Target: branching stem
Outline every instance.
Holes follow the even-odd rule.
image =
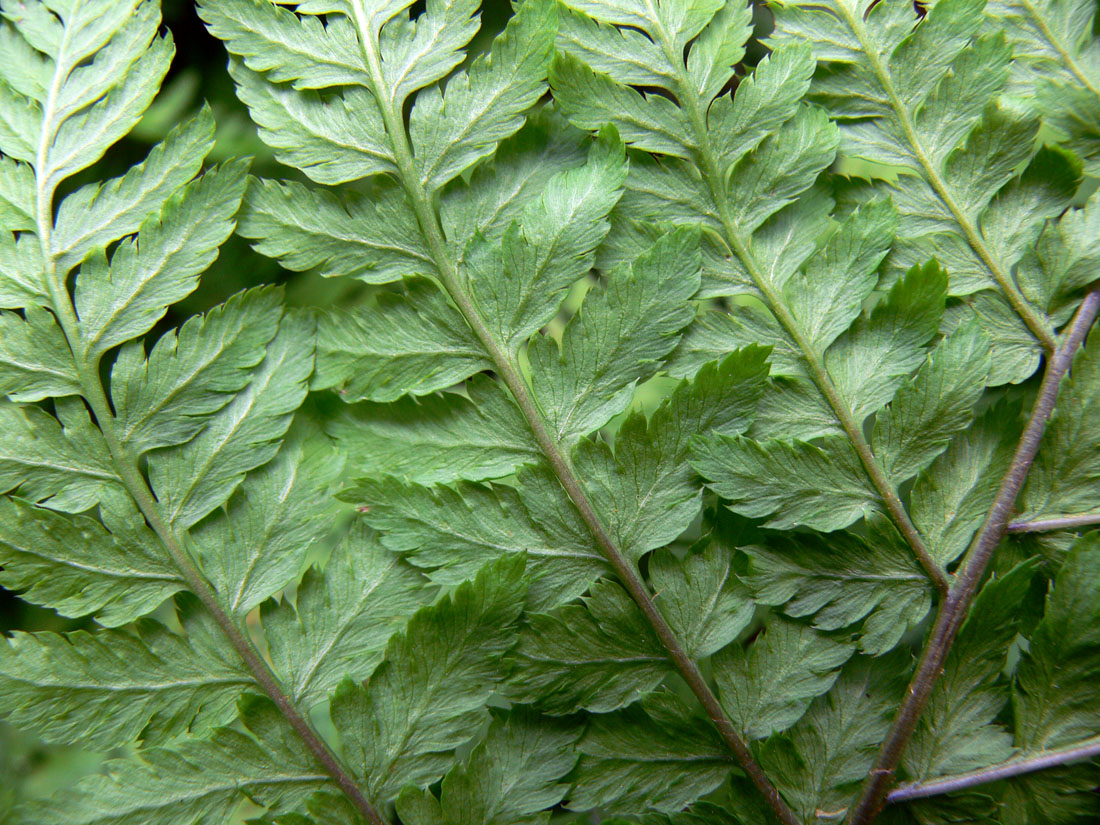
[[[1092,514],[1067,515],[1029,520],[1011,521],[1007,527],[1008,532],[1016,533],[1033,532],[1042,532],[1060,530],[1068,530],[1100,524],[1100,513],[1090,513]]]
[[[994,550],[1006,533],[1010,513],[1038,450],[1047,423],[1054,409],[1060,386],[1100,309],[1100,289],[1088,293],[1065,331],[1061,345],[1049,360],[1035,403],[1008,470],[982,525],[968,549],[948,598],[942,603],[917,668],[890,732],[884,741],[858,801],[849,818],[849,825],[867,825],[875,819],[884,805],[898,765],[931,693],[958,630],[965,618]]]
[[[62,274],[58,273],[52,247],[53,207],[56,185],[47,173],[57,95],[68,70],[59,55],[43,113],[42,133],[36,155],[36,226],[52,308],[70,348],[84,397],[94,415],[120,479],[149,525],[160,539],[189,588],[202,602],[261,688],[278,708],[292,728],[354,806],[370,825],[389,825],[366,798],[351,775],[292,701],[244,631],[223,608],[215,591],[184,547],[180,539],[163,518],[154,495],[135,460],[118,437],[115,416],[100,379],[98,358],[88,358],[81,336],[78,317]],[[67,28],[58,53],[63,55],[68,32]]]
[[[1100,755],[1100,735],[1072,745],[1050,750],[1031,756],[1014,759],[1001,764],[963,774],[943,777],[921,783],[911,783],[896,788],[887,795],[887,803],[894,803],[955,792],[984,784],[1070,763]]]
[[[677,639],[673,630],[659,610],[633,563],[618,548],[591,503],[570,462],[548,430],[541,410],[529,390],[514,356],[503,349],[487,327],[476,304],[464,289],[453,261],[447,251],[445,238],[430,195],[420,181],[403,120],[387,93],[378,44],[369,23],[358,4],[354,4],[364,54],[375,88],[380,92],[376,97],[393,147],[399,179],[409,198],[437,268],[440,282],[483,346],[518,406],[547,461],[605,557],[654,630],[674,665],[704,708],[708,716],[742,768],[765,797],[783,825],[799,825],[799,821],[756,762],[749,748],[725,713],[698,667]]]

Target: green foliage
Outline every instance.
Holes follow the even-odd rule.
[[[1062,139],[1084,162],[1089,175],[1096,175],[1099,144],[1095,126],[1100,98],[1100,88],[1091,39],[1082,34],[1092,32],[1096,10],[1087,3],[1071,2],[1018,3],[996,0],[988,5],[986,14],[1005,27],[1006,37],[1011,45],[1014,60],[1010,76],[1010,94],[1034,107],[1047,125],[1059,131]]]
[[[515,621],[522,609],[524,596],[523,561],[514,557],[486,566],[473,582],[462,584],[452,596],[421,610],[409,621],[406,631],[391,637],[384,658],[365,686],[346,679],[335,692],[331,706],[332,719],[343,736],[346,758],[355,775],[364,777],[372,798],[385,802],[395,797],[406,784],[425,786],[436,780],[450,762],[452,750],[468,740],[485,713],[485,702],[503,675],[503,656],[515,641]]]
[[[235,114],[224,99],[184,115],[178,77],[162,90],[174,52],[156,0],[0,0],[0,586],[70,622],[15,630],[0,639],[0,715],[50,744],[110,754],[101,770],[52,795],[0,795],[0,822],[106,825],[256,821],[276,825],[531,825],[578,821],[822,825],[848,816],[869,774],[931,798],[890,805],[889,820],[1066,824],[1094,815],[1100,733],[1100,533],[1100,344],[1084,331],[1100,264],[1098,77],[1091,8],[1078,2],[773,0],[771,34],[757,40],[755,8],[743,0],[528,0],[482,13],[472,0],[200,0],[195,14],[230,54],[226,78],[257,133],[226,139]],[[895,755],[878,753],[900,708],[925,699]],[[1038,371],[1073,361],[1052,410]],[[932,682],[905,684],[940,649],[945,657]],[[134,164],[127,141],[158,137]],[[286,288],[257,284],[279,265]]]

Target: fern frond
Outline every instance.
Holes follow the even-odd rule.
[[[1,149],[4,166],[1,290],[5,307],[0,362],[0,418],[0,580],[33,602],[116,629],[21,635],[0,647],[4,715],[56,741],[108,750],[136,745],[134,752],[57,800],[28,806],[27,822],[221,822],[249,798],[275,816],[326,807],[381,825],[380,809],[409,781],[429,783],[442,776],[496,683],[525,589],[524,566],[513,560],[483,577],[476,596],[467,588],[409,625],[423,637],[403,647],[391,641],[430,594],[421,575],[358,529],[333,554],[324,572],[309,570],[291,602],[271,600],[296,581],[318,541],[339,526],[339,512],[330,490],[343,458],[322,433],[298,414],[314,369],[316,325],[310,313],[285,311],[279,290],[252,289],[152,340],[148,334],[172,306],[189,295],[231,231],[247,183],[245,162],[202,169],[213,142],[213,119],[205,109],[173,130],[145,159],[120,177],[59,194],[69,177],[93,164],[132,127],[157,91],[172,54],[154,0],[119,3],[79,0],[4,6],[3,38],[25,61],[0,60]],[[309,715],[346,679],[364,680],[375,671],[439,666],[464,674],[472,686],[456,717],[436,708],[393,734],[412,748],[397,774],[376,782],[391,767],[347,761],[314,727]],[[392,741],[341,718],[339,694],[334,706],[349,745],[387,748]],[[445,630],[477,640],[468,651],[423,648]],[[259,605],[270,664],[259,653],[246,617]],[[380,720],[397,708],[395,690],[367,695]],[[176,593],[176,611],[162,610],[168,625],[145,618]]]
[[[991,0],[986,8],[990,26],[1002,27],[1012,48],[1013,58],[1008,92],[1026,104],[1035,106],[1045,122],[1058,130],[1069,148],[1083,160],[1088,174],[1095,177],[1100,169],[1097,164],[1100,145],[1095,125],[1100,114],[1100,67],[1097,63],[1096,42],[1093,36],[1096,9],[1085,2],[1033,2],[1029,0]]]
[[[1077,187],[1078,167],[1072,158],[1051,149],[1033,153],[1040,119],[997,98],[1006,84],[1012,51],[1001,30],[982,34],[984,0],[957,0],[937,5],[921,20],[907,3],[861,4],[841,0],[821,6],[777,2],[775,44],[810,43],[821,66],[813,95],[841,125],[843,154],[895,168],[899,182],[889,187],[900,214],[899,241],[888,266],[897,274],[935,255],[951,274],[949,295],[965,296],[993,341],[995,361],[1002,361],[1012,342],[1001,342],[1005,327],[1024,325],[1049,353],[1055,346],[1055,322],[1048,306],[1025,295],[1014,271],[1031,241],[1069,205]],[[1034,371],[1038,360],[1016,358],[1011,373],[996,376],[1017,383]],[[1028,168],[1018,175],[1018,168],[1030,160]]]
[[[364,776],[373,799],[392,800],[408,785],[425,787],[438,778],[452,761],[454,749],[470,740],[471,732],[486,716],[485,704],[495,686],[504,676],[504,655],[515,643],[516,621],[522,611],[525,593],[523,558],[507,557],[485,566],[475,579],[458,587],[452,596],[422,609],[410,620],[406,630],[391,637],[384,658],[366,685],[347,679],[336,690],[331,703],[332,719],[342,733],[346,758],[357,776]]]
[[[1097,375],[1097,197],[1080,190],[1089,136],[1060,120],[1051,89],[1074,111],[1092,53],[1083,10],[946,0],[920,10],[901,0],[774,3],[777,26],[762,59],[752,43],[755,9],[740,0],[525,0],[484,40],[476,0],[201,0],[198,13],[230,53],[228,73],[274,157],[294,168],[293,180],[250,179],[245,161],[209,162],[215,126],[205,106],[164,133],[142,162],[106,181],[99,173],[156,96],[173,52],[155,0],[0,0],[0,586],[85,625],[77,633],[21,632],[0,640],[0,716],[54,743],[120,753],[97,774],[16,812],[29,824],[219,823],[246,816],[276,825],[509,824],[592,817],[663,825],[870,822],[892,801],[899,820],[1059,823],[1091,812],[1095,766],[1066,763],[1100,754],[1096,672]],[[278,288],[254,287],[169,328],[233,231],[288,270],[356,280],[340,308],[288,309]]]
[[[445,45],[414,83],[401,72],[422,31],[436,32],[452,6],[433,4],[412,24],[402,4],[375,7],[359,0],[333,4],[298,4],[293,17],[249,3],[205,2],[202,14],[233,55],[239,91],[273,148],[318,183],[331,184],[369,175],[370,207],[352,206],[360,230],[349,234],[342,200],[356,195],[257,182],[251,188],[240,230],[257,248],[297,270],[320,265],[324,273],[353,275],[377,283],[407,278],[398,290],[355,313],[323,319],[318,386],[343,388],[345,399],[375,401],[337,426],[355,460],[382,477],[359,482],[349,494],[387,543],[444,584],[468,578],[490,557],[530,557],[532,607],[555,612],[613,569],[636,604],[622,596],[623,618],[654,635],[655,686],[674,663],[716,714],[717,702],[650,596],[634,564],[683,533],[702,507],[700,490],[688,463],[692,426],[710,426],[732,435],[747,429],[765,372],[759,349],[723,365],[715,389],[686,383],[651,421],[632,416],[612,451],[592,435],[629,406],[635,386],[655,375],[693,315],[690,303],[701,285],[697,232],[672,231],[615,271],[603,287],[590,292],[558,342],[536,334],[554,319],[571,287],[590,272],[627,174],[625,152],[614,129],[602,130],[583,161],[571,137],[539,143],[554,116],[538,115],[520,131],[543,92],[558,13],[550,3],[523,3],[486,54],[442,80],[460,58],[447,56],[470,38],[467,7],[455,4]],[[325,104],[303,88],[296,55],[257,47],[296,20],[305,38],[331,38],[330,52],[354,29],[368,76],[328,92]],[[365,102],[353,146],[377,146],[378,164],[348,160],[334,173],[316,164],[325,144],[336,141],[317,113],[362,93]],[[419,237],[402,246],[427,251],[424,261],[403,253],[403,272],[371,237],[402,237],[403,227],[416,227]],[[592,661],[591,703],[607,706],[609,660]],[[402,422],[409,395],[420,396],[434,423],[423,432]],[[806,114],[824,136],[810,180],[830,160],[834,138],[819,117]],[[713,37],[702,51],[713,64],[738,58]],[[444,448],[425,462],[410,446],[438,442]],[[698,66],[700,81],[712,94],[718,89],[711,68]],[[724,734],[744,762],[752,758],[730,727]],[[438,391],[469,379],[469,398]],[[500,409],[501,425],[490,430],[483,406]],[[552,174],[533,171],[535,159],[553,157]],[[428,276],[444,293],[435,297],[415,275]],[[488,367],[500,378],[497,387],[477,375]],[[316,205],[336,220],[306,218]]]
[[[870,203],[829,233],[830,200],[812,186],[833,157],[839,137],[833,125],[800,104],[814,66],[805,45],[779,47],[732,96],[718,94],[723,84],[694,82],[692,73],[711,59],[707,50],[728,37],[747,38],[745,11],[731,4],[712,20],[663,19],[658,11],[639,6],[637,23],[653,43],[648,70],[668,96],[634,90],[636,55],[623,48],[622,21],[602,6],[579,7],[575,23],[583,33],[584,53],[599,52],[598,66],[588,67],[570,54],[570,34],[560,43],[566,54],[556,62],[552,81],[556,97],[577,126],[591,127],[590,113],[612,120],[635,146],[657,155],[636,163],[618,212],[627,223],[657,213],[676,224],[701,224],[714,252],[704,251],[703,296],[750,295],[762,299],[767,312],[746,305],[718,327],[703,320],[686,335],[671,369],[675,375],[691,375],[698,364],[750,343],[772,344],[779,392],[764,401],[761,418],[772,437],[810,438],[830,433],[847,435],[834,459],[846,472],[860,502],[834,516],[826,530],[843,527],[876,507],[888,512],[941,590],[945,583],[902,506],[890,478],[861,431],[861,420],[884,404],[922,357],[944,303],[934,270],[913,274],[875,314],[859,319],[862,301],[876,286],[874,272],[891,242],[895,218],[887,203]],[[789,450],[797,466],[815,462],[814,453],[787,445],[767,445],[759,455]],[[700,31],[698,63],[682,47]],[[627,231],[616,236],[632,245],[642,237]],[[801,412],[806,405],[822,411],[807,420]],[[761,482],[760,464],[744,478]],[[614,254],[629,258],[634,254],[628,245]],[[732,63],[724,63],[724,79],[732,77]],[[894,324],[901,315],[913,329]],[[910,304],[927,301],[926,313]],[[737,48],[722,59],[738,59]],[[667,119],[672,127],[645,119]],[[832,461],[821,454],[822,469]]]
[[[185,635],[177,635],[156,620],[144,619],[134,625],[135,634],[124,631],[76,632],[66,637],[47,633],[16,635],[0,649],[0,684],[4,685],[3,713],[18,725],[32,726],[50,741],[67,743],[78,742],[92,748],[111,749],[121,742],[141,740],[149,746],[161,745],[187,732],[197,736],[234,720],[238,698],[253,687],[255,681],[221,631],[196,599],[180,596],[176,608]]]

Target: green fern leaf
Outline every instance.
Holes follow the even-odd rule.
[[[583,709],[602,714],[623,707],[656,690],[671,668],[657,638],[625,591],[611,582],[598,582],[582,604],[565,605],[548,614],[531,614],[529,627],[522,632],[515,653],[517,668],[510,678],[509,695],[517,701],[537,704],[541,710],[556,716],[571,713]]]
[[[120,481],[117,470],[110,465],[102,435],[92,424],[85,408],[74,400],[61,399],[56,402],[57,419],[33,405],[22,407],[0,401],[0,420],[4,421],[0,433],[0,487],[18,492],[24,498],[37,503],[47,498],[52,509],[79,513],[93,506]]]
[[[92,748],[110,748],[120,741],[142,740],[147,745],[158,745],[186,733],[198,734],[235,719],[237,698],[255,683],[219,630],[194,598],[180,599],[178,608],[186,639],[153,620],[138,622],[135,635],[119,631],[63,635],[50,633],[18,634],[0,648],[0,685],[4,685],[2,709],[17,725],[32,726],[51,742],[81,742]]]
[[[570,786],[562,781],[576,762],[575,742],[580,729],[568,724],[554,726],[546,724],[529,712],[515,711],[506,716],[495,718],[488,732],[466,761],[451,769],[443,779],[438,800],[430,791],[405,790],[397,801],[397,810],[403,821],[413,825],[533,825],[550,821],[549,809],[561,801]]]
[[[680,699],[670,692],[659,692],[644,698],[639,704],[618,713],[595,716],[579,745],[581,755],[575,774],[575,783],[566,805],[576,811],[607,807],[625,814],[680,810],[716,788],[729,776],[733,766],[721,742],[705,719],[693,713]]]
[[[1049,426],[1043,451],[1038,458],[1021,495],[1020,520],[1030,520],[1040,517],[1096,511],[1096,497],[1100,475],[1100,443],[1096,436],[1097,418],[1100,413],[1100,398],[1097,394],[1100,383],[1100,348],[1094,335],[1077,356],[1072,374],[1066,385],[1063,404]]]
[[[365,687],[348,680],[341,684],[332,701],[332,718],[343,734],[348,761],[357,774],[365,777],[374,799],[393,800],[406,784],[427,785],[439,777],[450,762],[452,750],[467,741],[485,715],[484,704],[495,682],[501,678],[503,656],[516,641],[515,622],[522,609],[524,597],[523,560],[511,557],[486,566],[474,581],[460,586],[451,597],[423,609],[410,620],[406,631],[391,638],[384,660]]]
[[[770,622],[747,649],[730,645],[714,659],[720,700],[733,720],[749,739],[759,739],[787,729],[801,718],[814,698],[828,691],[836,680],[841,666],[852,656],[853,648],[850,644],[823,636],[812,629],[786,619],[776,619]]]
[[[945,774],[962,773],[1007,760],[1014,753],[1010,734],[994,721],[1009,699],[1007,686],[1000,677],[1005,665],[1005,652],[1017,633],[1020,622],[1020,603],[1030,587],[1034,571],[1031,565],[1023,565],[987,584],[974,603],[971,614],[954,645],[943,676],[932,693],[930,704],[908,749],[903,763],[908,774],[917,781]]]
[[[119,626],[148,613],[185,586],[178,571],[167,559],[128,501],[114,491],[101,502],[104,524],[84,516],[68,517],[15,498],[0,500],[0,560],[3,564],[0,581],[6,588],[21,591],[21,598],[35,604],[51,607],[66,616],[94,615],[98,622],[109,627]]]
[[[451,482],[460,479],[479,481],[511,475],[518,467],[538,462],[537,448],[519,411],[498,384],[482,376],[475,376],[464,384],[464,392],[438,393],[415,400],[407,398],[392,404],[360,404],[350,408],[328,425],[328,429],[349,454],[349,461],[357,477],[372,478],[387,474],[421,485]]]
[[[741,576],[759,604],[781,606],[784,613],[795,618],[814,616],[815,627],[827,631],[839,630],[861,621],[859,646],[862,652],[877,656],[897,646],[903,634],[926,617],[932,604],[928,581],[896,532],[880,514],[869,518],[866,539],[849,533],[836,533],[826,539],[808,536],[769,537],[769,542],[740,548],[748,556],[748,568]]]
[[[298,739],[270,701],[253,697],[242,702],[245,731],[221,727],[210,738],[183,742],[174,749],[158,748],[146,749],[141,756],[107,762],[106,774],[85,778],[65,798],[41,801],[27,807],[23,814],[24,822],[54,822],[60,825],[107,825],[155,821],[171,824],[224,822],[240,804],[243,795],[275,812],[303,807],[310,795],[324,787],[329,781],[322,766],[300,747]]]
[[[293,699],[311,707],[327,699],[346,675],[358,680],[366,679],[382,660],[388,640],[428,597],[421,586],[422,578],[410,567],[386,552],[365,529],[352,529],[333,552],[323,571],[312,567],[301,580],[293,603],[266,601],[261,608],[262,621],[275,669],[281,674]]]
[[[204,430],[193,440],[179,447],[156,453],[150,457],[149,472],[153,487],[159,494],[168,521],[189,528],[225,501],[247,473],[269,461],[278,450],[279,439],[285,434],[293,414],[304,398],[313,360],[313,323],[305,316],[286,316],[268,347],[263,361],[255,370],[247,387],[211,419]]]
[[[1086,162],[1088,174],[1096,176],[1099,145],[1095,128],[1091,126],[1100,110],[1100,81],[1093,58],[1093,19],[1097,11],[1085,2],[1018,2],[1014,0],[991,0],[986,9],[990,24],[1003,27],[1011,45],[1014,59],[1009,90],[1012,95],[1035,106],[1046,122],[1061,132],[1067,146]]]
[[[814,700],[806,714],[785,735],[768,740],[760,749],[760,760],[805,821],[824,821],[840,817],[846,810],[852,795],[872,765],[875,749],[889,728],[890,715],[904,688],[899,676],[907,666],[904,658],[895,653],[883,660],[855,658],[844,667],[834,687],[829,693]]]
[[[1048,154],[1034,159],[1034,167],[1017,178],[1016,169],[1031,158],[1039,118],[995,101],[1006,82],[1011,51],[1001,31],[981,36],[984,0],[955,0],[939,5],[920,22],[905,3],[872,5],[837,2],[813,7],[796,3],[776,3],[775,44],[810,42],[823,69],[815,85],[815,95],[842,124],[844,154],[897,168],[901,176],[891,189],[900,214],[900,243],[889,261],[891,269],[898,273],[935,255],[950,273],[950,295],[981,294],[982,300],[1009,305],[1035,338],[1050,348],[1054,329],[1047,307],[1027,300],[1012,272],[1026,248],[1018,239],[1039,234],[1046,220],[1062,213],[1077,187],[1071,162]],[[1036,365],[1022,362],[1010,373],[996,378],[1022,381]],[[999,356],[995,328],[988,329]]]
[[[712,655],[728,645],[745,629],[753,615],[753,603],[746,588],[733,573],[730,552],[718,544],[713,544],[701,552],[689,554],[682,562],[668,549],[654,553],[650,559],[650,576],[656,591],[656,600],[691,656],[700,658]]]
[[[911,493],[912,519],[927,538],[930,552],[945,567],[962,555],[980,526],[997,492],[998,482],[1008,468],[1015,442],[1019,435],[1019,409],[1015,405],[1001,403],[993,406],[952,442],[951,446],[917,477]]]
[[[1095,735],[1100,706],[1092,689],[1100,648],[1097,644],[1094,616],[1097,609],[1096,590],[1100,582],[1100,554],[1094,534],[1076,542],[1054,582],[1048,598],[1044,616],[1031,637],[1031,644],[1017,671],[1017,687],[1013,698],[1017,746],[1027,751],[1039,751],[1083,740]]]

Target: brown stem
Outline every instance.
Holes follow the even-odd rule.
[[[904,750],[914,731],[957,632],[964,619],[995,548],[1006,533],[1008,518],[1039,447],[1045,427],[1054,409],[1060,385],[1100,308],[1100,290],[1088,293],[1066,330],[1061,344],[1050,359],[1030,416],[1010,465],[982,526],[972,542],[948,597],[942,604],[917,668],[891,730],[881,746],[877,760],[849,817],[849,825],[869,825],[881,812]]]
[[[925,782],[906,784],[895,789],[888,794],[887,802],[891,804],[964,790],[976,786],[1041,770],[1100,755],[1100,735],[1076,744],[1048,751],[1032,756],[1014,759],[1007,762],[967,773],[939,778]]]
[[[1100,524],[1100,513],[1091,513],[1093,514],[1068,515],[1030,520],[1023,520],[1010,522],[1007,527],[1008,532],[1015,533],[1052,531],[1073,529],[1079,527],[1085,527]]]

